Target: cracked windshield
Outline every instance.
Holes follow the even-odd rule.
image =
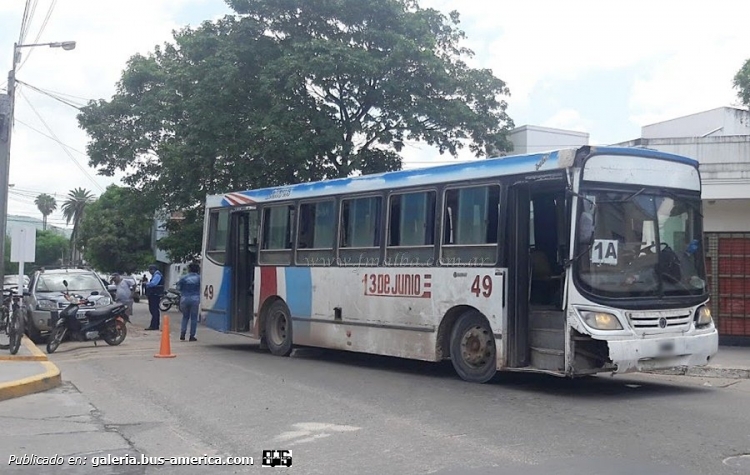
[[[705,274],[700,236],[700,200],[690,199],[638,192],[601,192],[589,193],[582,201],[584,209],[580,217],[578,231],[579,249],[588,249],[579,258],[577,264],[579,280],[588,291],[601,296],[615,297],[701,295],[706,292]]]

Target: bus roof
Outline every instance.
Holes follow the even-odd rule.
[[[412,186],[426,186],[431,184],[478,179],[494,176],[537,174],[567,168],[574,166],[576,157],[582,153],[586,156],[597,155],[624,155],[645,157],[678,162],[698,167],[698,162],[692,159],[655,150],[635,147],[586,147],[576,149],[565,149],[533,154],[517,155],[413,169],[358,176],[228,193],[208,196],[207,207],[220,207],[251,205],[255,203],[317,197],[348,193],[375,191]]]

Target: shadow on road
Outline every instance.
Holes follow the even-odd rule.
[[[578,378],[566,378],[543,374],[515,372],[500,372],[487,385],[523,391],[542,393],[579,399],[584,398],[598,399],[604,396],[619,399],[634,399],[658,396],[669,397],[707,392],[716,389],[711,387],[689,386],[671,381],[645,381],[626,375],[612,376],[608,373]],[[344,351],[304,347],[295,349],[290,358],[285,361],[292,365],[296,359],[329,364],[324,370],[330,370],[330,365],[339,365],[351,368],[365,369],[369,371],[398,373],[417,377],[452,381],[462,384],[472,384],[461,382],[454,370],[450,361],[437,362],[428,362]],[[251,341],[246,344],[211,344],[212,348],[224,350],[231,352],[252,354],[262,358],[271,358],[283,361],[266,350],[261,350],[257,341]]]

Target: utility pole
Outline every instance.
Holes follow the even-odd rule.
[[[7,95],[0,96],[0,185],[3,189],[0,193],[0,276],[4,281],[5,271],[5,254],[7,234],[9,179],[11,140],[14,118],[15,74],[18,52],[17,44],[14,42],[12,62],[12,67],[8,75]]]
[[[77,44],[73,41],[32,44],[20,44],[14,43],[11,69],[8,74],[7,95],[0,95],[0,184],[1,188],[0,193],[0,279],[4,280],[5,272],[5,248],[7,237],[9,178],[11,143],[11,136],[14,123],[15,90],[16,82],[16,67],[20,59],[20,48],[42,46],[47,46],[51,48],[61,48],[67,51],[74,49]]]

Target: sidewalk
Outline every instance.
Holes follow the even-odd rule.
[[[61,377],[59,368],[49,361],[46,355],[33,344],[28,338],[24,337],[18,354],[12,355],[6,350],[0,350],[0,401],[23,396],[30,394],[45,391],[60,386],[61,382]]]
[[[700,367],[688,368],[680,367],[667,370],[662,370],[651,372],[657,374],[663,374],[732,379],[750,379],[750,347],[738,346],[720,346],[717,355],[712,359],[708,365]]]

